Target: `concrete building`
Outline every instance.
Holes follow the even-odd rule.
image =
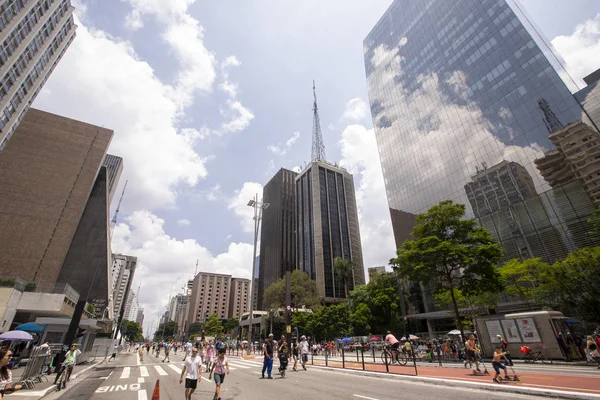
[[[108,175],[108,191],[109,205],[111,204],[123,170],[123,158],[109,154],[106,154],[104,159],[103,164],[107,169]]]
[[[464,187],[468,199],[476,218],[501,210],[510,205],[518,203],[526,199],[536,195],[535,186],[531,177],[526,168],[515,162],[511,162],[504,160],[499,163],[489,168],[484,162],[482,168],[476,167],[477,172]]]
[[[232,278],[231,283],[231,291],[228,318],[234,318],[239,320],[243,313],[249,312],[249,300],[250,280],[241,278]]]
[[[344,285],[333,269],[333,262],[336,257],[341,257],[352,261],[354,265],[354,274],[349,286],[350,291],[357,284],[364,284],[365,278],[353,176],[343,168],[321,161],[313,161],[295,178],[296,190],[296,223],[298,235],[297,242],[297,268],[307,273],[311,279],[316,280],[318,293],[324,303],[338,302],[344,298]]]
[[[115,286],[112,292],[113,312],[116,318],[125,313],[126,305],[126,301],[131,294],[133,299],[135,295],[131,290],[130,291],[137,265],[137,257],[119,254],[112,254],[113,267],[115,263],[121,264],[117,267],[111,269],[119,271]]]
[[[62,117],[30,108],[17,129],[16,134],[0,154],[0,225],[11,229],[0,229],[0,275],[10,276],[19,270],[19,275],[30,283],[47,284],[59,282],[59,275],[91,194],[101,183],[97,181],[100,168],[113,134],[111,130]],[[96,263],[87,264],[86,268],[96,268]],[[92,280],[91,275],[87,280],[88,285]],[[87,290],[80,295],[87,295]]]
[[[188,314],[188,323],[191,324],[195,322],[204,322],[212,314],[216,314],[221,319],[228,319],[231,290],[231,276],[222,274],[200,272],[194,278]]]
[[[552,187],[557,187],[579,179],[591,200],[596,204],[600,204],[600,136],[596,130],[583,122],[577,121],[551,133],[549,138],[557,149],[547,153],[544,157],[535,160],[536,165],[541,174]]]
[[[373,276],[386,273],[386,267],[384,266],[379,266],[375,267],[369,267],[368,269],[368,273],[369,279],[372,279]]]
[[[395,0],[363,41],[364,58],[369,100],[393,227],[397,245],[410,238],[412,216],[424,213],[432,206],[447,199],[467,205],[467,217],[480,216],[480,223],[498,227],[492,234],[508,244],[519,221],[527,221],[531,239],[555,232],[560,252],[566,247],[571,225],[542,214],[557,196],[568,196],[551,190],[533,162],[556,147],[548,137],[549,127],[585,120],[585,113],[572,94],[578,90],[562,66],[561,58],[535,28],[516,0],[450,1],[434,0],[418,5],[410,0]],[[469,199],[465,187],[472,181],[477,167],[517,162],[526,169],[533,181],[523,182],[529,194],[532,182],[536,195],[519,203],[503,200],[506,208],[495,211],[498,207],[479,207],[487,199],[483,191]],[[428,288],[421,288],[422,292],[414,297],[415,317],[428,321],[419,328],[431,332],[446,332],[454,327],[454,321],[439,314]],[[557,255],[541,244],[528,248],[526,255],[552,257]],[[519,254],[519,244],[505,248],[505,253]],[[552,122],[547,119],[542,106],[553,109]],[[583,217],[570,215],[575,226]],[[568,197],[580,195],[574,187]],[[535,214],[527,217],[527,211]]]
[[[139,304],[137,296],[134,291],[130,291],[127,297],[123,314],[123,319],[130,321],[135,321],[137,317],[139,308]]]
[[[573,94],[575,98],[583,108],[584,114],[581,121],[593,127],[600,132],[600,69],[584,78],[587,86]]]
[[[144,310],[143,308],[139,308],[137,314],[135,321],[141,326],[143,326],[144,316]]]
[[[46,0],[13,0],[1,2],[0,11],[0,151],[4,148],[12,134],[70,44],[74,38],[76,27],[72,16],[73,10],[69,0],[50,1]]]
[[[269,203],[269,207],[263,211],[260,245],[258,296],[258,302],[255,309],[263,309],[263,301],[264,291],[272,284],[283,277],[286,270],[293,270],[296,266],[295,225],[295,178],[298,174],[282,167],[263,188],[263,202]]]

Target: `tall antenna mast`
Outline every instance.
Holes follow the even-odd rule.
[[[195,278],[197,274],[198,264],[198,258],[197,261],[195,269],[194,278]]]
[[[110,231],[111,233],[111,239],[115,227],[117,222],[117,218],[124,195],[128,183],[128,179],[125,184],[114,215],[112,220],[111,221]]]
[[[313,114],[313,126],[312,149],[312,161],[326,161],[325,151],[325,147],[323,141],[320,122],[320,118],[318,112],[317,99],[316,95],[315,82],[313,79],[313,93],[314,97]]]
[[[547,100],[543,98],[538,99],[538,104],[544,115],[543,121],[547,129],[550,134],[557,130],[563,128],[564,126],[552,110]]]

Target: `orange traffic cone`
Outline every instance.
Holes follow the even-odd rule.
[[[151,400],[159,400],[160,398],[160,389],[159,380],[157,379],[154,390]]]

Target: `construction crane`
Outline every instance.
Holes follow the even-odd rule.
[[[116,209],[113,217],[111,221],[110,231],[111,233],[111,239],[115,227],[117,222],[117,218],[124,195],[128,183],[128,179],[125,183],[123,190]]]

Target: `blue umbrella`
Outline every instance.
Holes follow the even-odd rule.
[[[15,330],[28,332],[35,333],[39,333],[44,331],[45,327],[42,325],[37,324],[33,322],[29,322],[31,323],[26,323],[19,326],[15,328]]]
[[[340,340],[343,342],[352,342],[352,339],[347,337],[348,338],[344,338]]]
[[[14,341],[18,340],[29,341],[33,339],[33,338],[29,333],[22,331],[7,331],[9,332],[2,333],[0,336],[0,340],[5,340]]]

